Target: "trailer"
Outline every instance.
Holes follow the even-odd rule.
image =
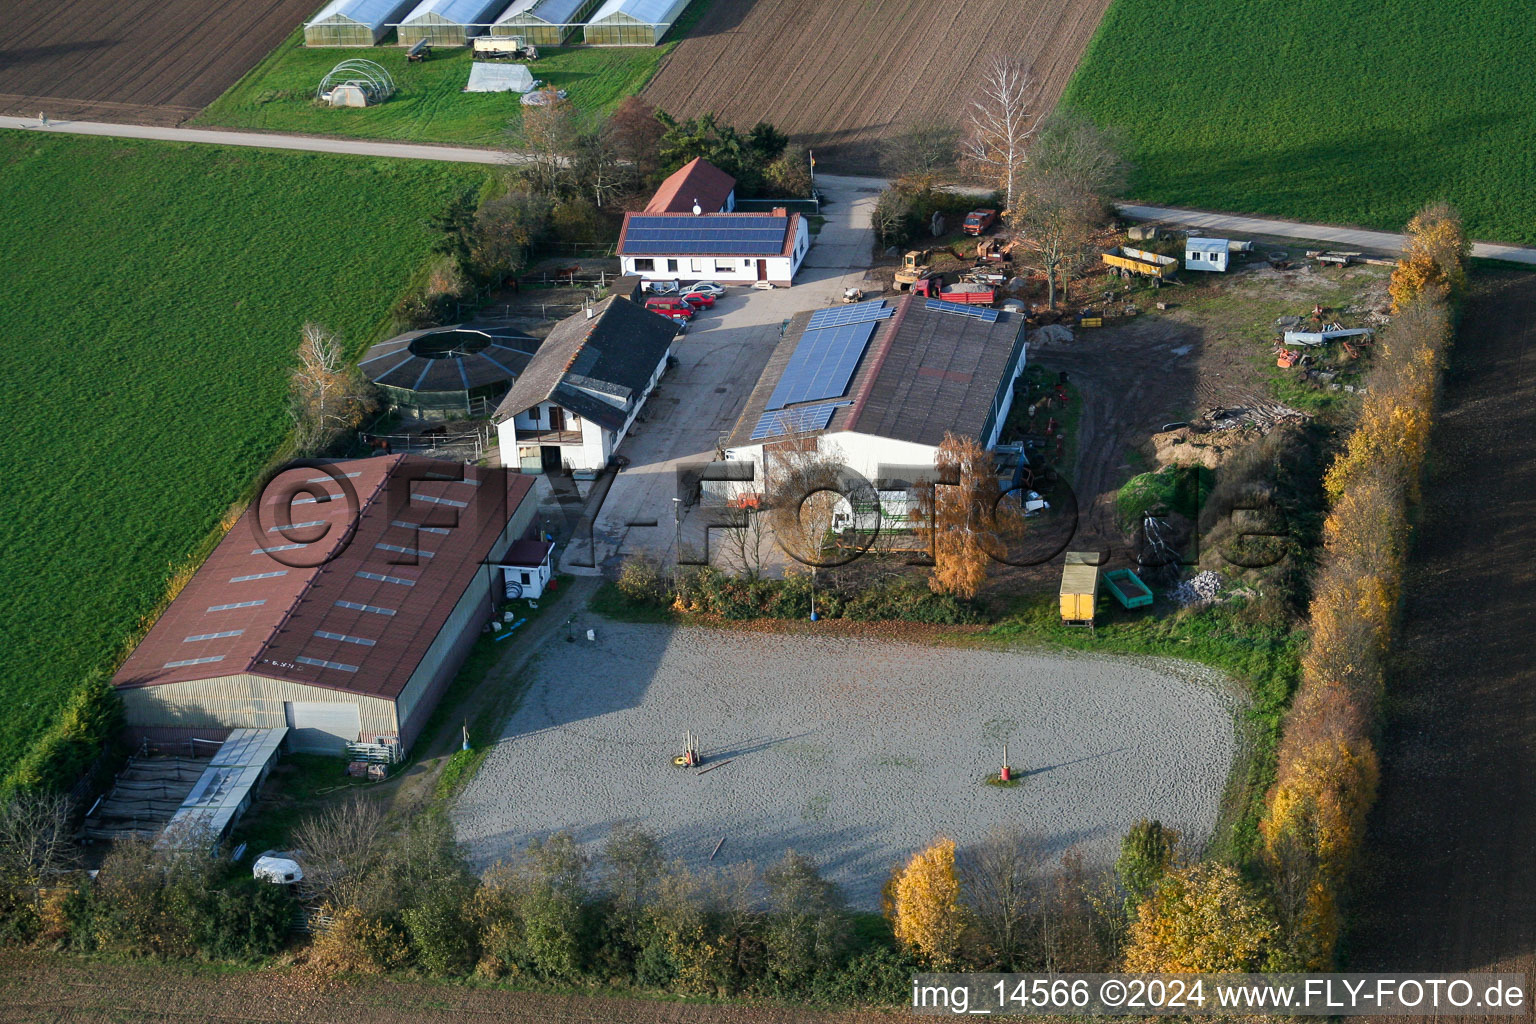
[[[1079,625],[1093,627],[1099,578],[1098,552],[1067,552],[1059,591],[1061,619],[1064,625]]]
[[[1127,272],[1159,279],[1167,278],[1179,270],[1179,261],[1175,258],[1137,249],[1127,246],[1122,246],[1101,254],[1102,261],[1109,266]]]
[[[981,284],[961,282],[945,288],[943,275],[933,274],[916,282],[911,289],[914,295],[931,298],[936,298],[955,303],[970,305],[990,305],[996,301],[997,289]]]
[[[1132,569],[1119,569],[1106,574],[1104,578],[1110,592],[1122,607],[1130,609],[1152,605],[1154,597],[1151,590]]]

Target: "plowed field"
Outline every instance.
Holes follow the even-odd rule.
[[[127,122],[163,125],[184,121],[224,92],[318,7],[318,0],[251,0],[234,4],[220,0],[14,0],[5,4],[4,33],[0,45],[0,113]]]
[[[879,169],[874,143],[916,116],[952,116],[958,125],[982,63],[995,54],[1015,54],[1032,63],[1036,80],[1036,109],[1049,110],[1063,90],[1110,0],[967,0],[963,3],[936,3],[931,0],[716,0],[697,27],[670,54],[642,96],[677,117],[713,112],[744,128],[764,119],[789,132],[797,143],[813,148],[822,169],[867,172]]]

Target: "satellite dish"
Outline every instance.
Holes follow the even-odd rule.
[[[702,215],[703,211],[701,205],[696,197],[693,202],[692,213],[696,216]]]

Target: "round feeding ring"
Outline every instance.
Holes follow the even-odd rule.
[[[428,359],[441,359],[456,358],[477,353],[489,347],[491,339],[483,332],[458,329],[449,329],[425,333],[410,341],[408,348],[412,355]]]

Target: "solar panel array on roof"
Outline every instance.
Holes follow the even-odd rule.
[[[926,303],[926,308],[931,311],[936,311],[965,316],[991,323],[997,322],[999,318],[999,311],[988,307],[956,303],[938,299],[929,299]]]
[[[625,248],[631,251],[662,254],[777,255],[783,250],[788,221],[787,217],[757,217],[631,216],[625,236]]]
[[[760,417],[750,437],[754,441],[773,437],[826,429],[837,408],[852,404],[848,402],[834,402],[803,406],[792,409],[782,409],[766,412]]]
[[[806,332],[802,336],[766,406],[768,410],[780,409],[797,403],[841,396],[846,393],[853,374],[873,334],[876,320],[865,321]]]
[[[885,319],[895,314],[894,308],[887,308],[883,299],[876,299],[854,304],[833,307],[816,312],[810,320],[806,330],[817,330],[846,324]]]

